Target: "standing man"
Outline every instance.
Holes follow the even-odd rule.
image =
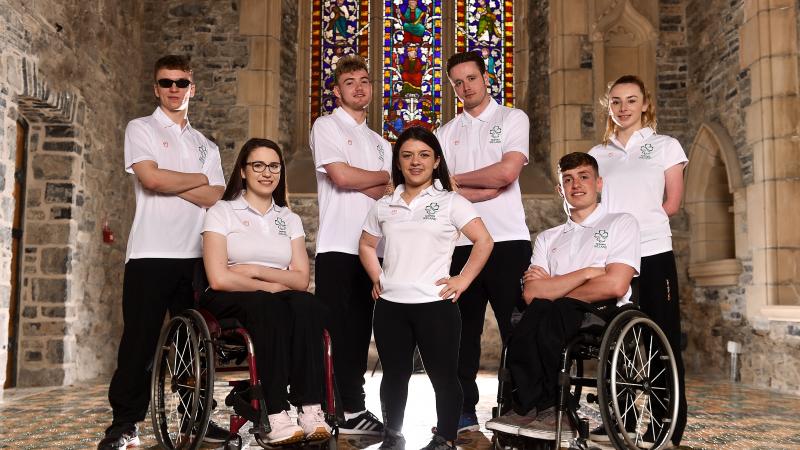
[[[491,303],[503,341],[509,335],[511,313],[521,298],[520,280],[528,265],[531,255],[530,235],[526,224],[518,179],[523,166],[528,163],[529,131],[528,117],[523,111],[499,105],[488,93],[489,80],[483,57],[477,52],[455,53],[447,62],[448,78],[464,108],[462,112],[437,131],[457,192],[474,203],[495,243],[488,261],[479,275],[458,301],[462,319],[461,344],[459,358],[459,376],[464,394],[463,409],[458,432],[479,430],[475,409],[479,396],[476,378],[480,360],[481,338],[487,302]],[[451,276],[460,274],[472,249],[470,242],[463,235],[455,249],[450,272]]]
[[[136,209],[127,245],[122,304],[124,328],[119,348],[117,368],[110,383],[108,397],[113,410],[113,420],[97,450],[122,449],[139,444],[137,423],[145,419],[150,398],[151,367],[156,345],[166,312],[173,316],[193,305],[192,279],[195,265],[201,258],[201,234],[205,210],[221,197],[225,186],[219,152],[216,145],[190,126],[187,116],[189,100],[195,93],[192,70],[188,58],[169,54],[155,63],[153,89],[159,105],[152,115],[132,120],[126,128],[124,150],[125,170],[133,175]],[[211,423],[205,439],[210,442],[223,442],[228,436],[229,432]]]
[[[366,125],[367,110],[372,96],[372,87],[365,61],[356,55],[340,58],[334,72],[334,93],[340,105],[331,114],[317,119],[311,129],[310,144],[315,163],[318,187],[319,225],[315,266],[316,295],[328,304],[333,314],[330,326],[334,356],[334,369],[346,420],[339,428],[340,433],[380,435],[383,431],[383,425],[366,407],[363,387],[372,328],[374,302],[371,295],[372,282],[361,264],[358,254],[361,231],[366,217],[375,201],[386,193],[390,178],[392,154],[390,144]]]

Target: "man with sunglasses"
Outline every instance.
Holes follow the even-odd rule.
[[[201,234],[205,210],[220,199],[225,186],[218,147],[190,125],[187,118],[189,101],[195,94],[191,65],[186,57],[171,55],[160,58],[155,65],[154,93],[159,105],[152,115],[130,121],[126,129],[124,149],[125,171],[133,175],[136,209],[128,241],[123,286],[122,311],[124,327],[118,353],[117,367],[109,387],[109,399],[113,412],[113,422],[98,445],[99,450],[122,449],[139,444],[137,423],[145,419],[150,398],[150,383],[153,357],[162,324],[167,310],[173,316],[193,306],[192,280],[195,266],[201,257]],[[230,434],[213,423],[209,426],[206,441],[223,442]]]

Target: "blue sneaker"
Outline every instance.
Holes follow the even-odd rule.
[[[458,425],[457,432],[460,433],[472,431],[478,431],[480,428],[477,418],[476,414],[473,412],[462,412],[459,421]]]

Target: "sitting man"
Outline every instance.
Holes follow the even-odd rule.
[[[640,263],[639,225],[631,214],[609,214],[603,204],[597,202],[602,185],[596,160],[586,153],[576,152],[563,156],[558,162],[559,178],[558,193],[562,197],[569,215],[565,224],[544,231],[536,237],[530,267],[523,276],[524,285],[523,298],[528,305],[508,341],[507,366],[514,381],[513,413],[490,420],[486,428],[504,432],[516,432],[534,438],[555,440],[555,407],[557,399],[561,352],[569,340],[577,334],[586,313],[594,310],[617,307],[630,302],[632,278],[638,274]],[[563,428],[568,433],[569,425]]]

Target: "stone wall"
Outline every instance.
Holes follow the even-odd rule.
[[[304,122],[299,121],[297,115],[297,97],[307,95],[298,91],[297,75],[298,39],[298,2],[291,0],[283,0],[282,5],[280,67],[280,122],[279,126],[280,138],[278,142],[284,151],[287,164],[291,162],[296,152],[307,152],[305,148],[300,149],[294,148],[297,142],[298,134],[303,133],[307,134],[309,130],[300,130],[297,125]]]
[[[528,114],[530,121],[530,139],[531,143],[529,151],[530,163],[549,167],[550,127],[550,116],[549,112],[550,98],[549,69],[549,60],[550,56],[548,34],[549,25],[548,21],[550,0],[534,0],[528,8],[528,17],[527,24],[530,43],[528,56],[529,60],[528,89],[527,97],[528,101]],[[548,170],[544,171],[549,174]]]
[[[190,101],[189,116],[191,124],[219,146],[224,168],[228,169],[232,166],[239,149],[248,137],[248,116],[246,108],[237,105],[238,70],[247,66],[249,57],[247,39],[239,35],[240,1],[193,0],[178,2],[167,2],[155,0],[144,0],[144,13],[149,19],[143,25],[143,39],[142,68],[135,82],[142,93],[136,113],[129,118],[151,114],[157,105],[152,89],[153,65],[158,58],[167,54],[184,54],[191,58],[196,86],[196,96]]]
[[[0,382],[5,379],[8,319],[10,272],[10,229],[13,199],[16,145],[16,121],[28,124],[27,155],[26,184],[21,251],[17,386],[70,383],[107,374],[113,369],[119,333],[119,302],[125,243],[103,244],[101,230],[106,220],[118,236],[125,236],[130,220],[131,188],[122,175],[122,125],[133,112],[131,99],[139,96],[138,84],[131,82],[130,73],[139,73],[141,8],[134,2],[37,1],[0,0],[0,121],[0,159],[2,216],[0,220],[0,295]]]

